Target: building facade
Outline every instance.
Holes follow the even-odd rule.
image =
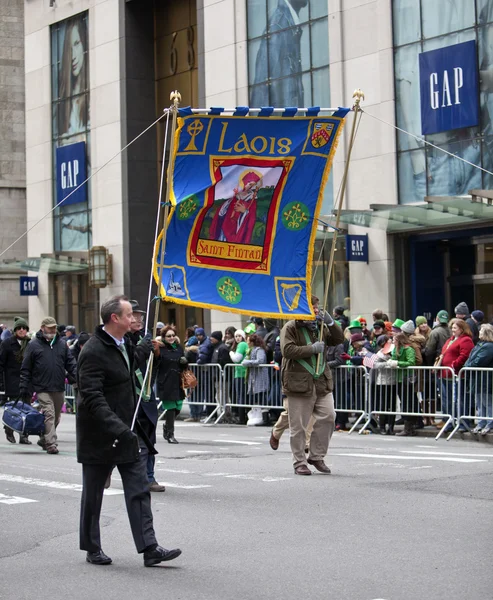
[[[177,88],[182,96],[182,104],[196,107],[275,106],[351,106],[354,88],[361,88],[366,95],[351,162],[334,271],[330,284],[330,305],[347,304],[351,314],[369,315],[377,307],[394,316],[410,317],[452,307],[462,299],[493,314],[493,271],[490,258],[493,217],[487,194],[491,176],[394,129],[395,124],[418,137],[422,135],[420,55],[474,40],[478,116],[476,125],[443,130],[427,135],[426,140],[492,172],[490,157],[489,76],[492,1],[414,0],[56,0],[51,7],[45,0],[25,1],[27,202],[27,227],[49,213],[27,236],[27,255],[38,268],[39,295],[28,300],[31,321],[53,312],[59,321],[93,329],[99,304],[107,295],[125,292],[143,304],[147,302],[161,167],[167,157],[162,120],[121,154],[120,150],[155,121],[169,104],[169,93]],[[332,234],[333,212],[345,165],[350,127],[346,127],[326,190],[315,258],[317,266],[315,292],[322,295]],[[217,311],[203,311],[172,304],[163,307],[161,319],[179,324],[180,329],[198,323],[214,329],[245,323],[239,316]],[[112,278],[101,290],[89,286],[88,251],[93,246],[105,246],[112,258]],[[346,234],[368,234],[368,263],[346,261]],[[470,96],[469,79],[456,79],[458,88]],[[86,176],[92,176],[87,186],[77,187]]]

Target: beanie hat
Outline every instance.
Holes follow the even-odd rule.
[[[481,322],[484,320],[484,314],[483,312],[479,310],[474,310],[471,315],[476,321]]]
[[[381,335],[376,338],[377,346],[381,346],[385,344],[388,340],[389,339],[388,336],[384,335]]]
[[[385,327],[385,325],[384,321],[380,320],[378,320],[373,323],[373,328],[378,327],[384,329]]]
[[[156,327],[158,332],[160,332],[160,330],[166,325],[163,322],[159,321],[158,320]]]
[[[205,336],[205,330],[202,328],[196,328],[194,333],[195,333],[196,336],[201,335]]]
[[[402,326],[406,323],[401,319],[396,319],[392,325],[392,329],[402,330]]]
[[[235,336],[237,335],[241,335],[244,340],[246,340],[246,336],[245,331],[241,329],[237,329],[235,332]]]
[[[427,320],[426,317],[422,316],[417,316],[415,322],[416,322],[416,326],[418,327],[423,324],[427,324]]]
[[[43,319],[41,323],[41,327],[45,326],[50,327],[57,326],[57,324],[56,320],[52,317],[47,317]]]
[[[245,330],[244,330],[247,335],[253,333],[255,333],[255,326],[252,322],[245,327]]]
[[[366,319],[362,316],[358,316],[357,319],[361,324],[362,326],[366,327],[367,323]]]
[[[215,331],[211,333],[210,337],[211,337],[221,342],[223,338],[223,335],[221,331]]]
[[[348,328],[351,329],[355,328],[356,329],[362,329],[362,325],[360,321],[356,319],[357,320],[352,320],[349,324]]]
[[[437,314],[437,318],[440,324],[447,324],[449,320],[449,315],[447,311],[445,310],[440,310]]]
[[[384,323],[385,327],[385,330],[389,333],[393,332],[392,331],[392,323],[389,321],[385,321]]]
[[[456,306],[454,311],[456,315],[458,314],[465,315],[469,315],[469,309],[466,303],[465,302],[461,302]]]
[[[415,332],[415,325],[413,321],[411,320],[406,321],[401,327],[401,331],[409,335]]]
[[[89,333],[82,331],[79,335],[78,342],[79,346],[83,346],[90,338],[91,337]]]
[[[29,327],[27,321],[21,317],[15,316],[17,317],[14,317],[13,331],[15,332],[17,328],[24,327],[29,331]]]
[[[334,306],[333,313],[336,315],[340,316],[344,315],[344,312],[345,310],[343,306],[336,306],[335,308]]]
[[[352,344],[356,342],[361,342],[365,340],[364,335],[363,337],[362,333],[354,333],[356,334],[352,334],[350,339],[351,343]]]

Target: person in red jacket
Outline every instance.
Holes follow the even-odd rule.
[[[441,358],[441,366],[452,368],[457,375],[464,365],[474,347],[472,337],[472,333],[468,324],[461,319],[456,318],[451,320],[449,325],[452,335],[445,343],[442,349]],[[447,369],[441,372],[441,404],[443,413],[454,415],[454,393],[457,393],[456,387],[450,369]],[[452,431],[452,425],[448,425],[446,431]],[[460,426],[465,430],[467,428]]]

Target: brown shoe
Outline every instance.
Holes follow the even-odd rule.
[[[312,475],[312,473],[310,469],[305,465],[304,464],[295,468],[294,471],[296,475]]]
[[[331,474],[331,470],[330,469],[325,463],[323,460],[317,460],[307,459],[307,462],[312,465],[320,472],[326,474]]]
[[[165,492],[166,490],[165,486],[158,483],[159,482],[154,481],[149,484],[149,491],[152,492]]]
[[[54,445],[46,448],[47,455],[48,454],[50,454],[55,455],[59,453],[58,447]]]
[[[274,437],[273,432],[271,432],[270,441],[269,439],[270,446],[273,450],[277,450],[279,446],[279,441],[278,439]]]

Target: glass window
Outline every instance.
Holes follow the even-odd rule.
[[[258,54],[262,43],[265,45],[265,39],[257,39],[259,40],[254,40],[248,43],[248,57],[249,77],[249,81],[256,84],[260,83],[268,79],[268,72],[267,55],[265,52]],[[265,55],[265,62],[260,58],[264,58],[264,53]]]
[[[329,64],[328,29],[328,19],[322,19],[311,24],[311,63],[312,68],[322,67]]]
[[[394,42],[395,46],[399,46],[413,42],[419,41],[421,38],[420,2],[420,0],[394,0],[393,5],[393,14]]]
[[[482,144],[482,167],[493,173],[493,136],[488,136],[483,139]],[[488,174],[489,173],[482,172],[483,184],[482,189],[493,189],[493,176]]]
[[[493,22],[493,2],[490,0],[477,0],[477,4],[478,24],[482,25],[486,23]]]
[[[313,105],[324,107],[330,107],[330,71],[328,66],[327,68],[320,69],[313,72]]]
[[[462,30],[474,26],[475,22],[475,11],[474,2],[467,0],[426,0],[421,3],[423,29],[423,37],[429,38],[452,32]]]
[[[426,153],[427,157],[428,181],[428,195],[445,196],[467,195],[471,189],[479,189],[482,183],[481,171],[434,148],[427,147]],[[473,164],[481,164],[481,147],[478,140],[465,140],[447,144],[442,147],[449,152],[466,159]]]
[[[444,36],[439,37],[429,40],[425,40],[423,44],[423,51],[428,51],[449,46],[460,43],[476,39],[475,29],[469,29],[465,30]]]
[[[479,52],[479,68],[480,90],[480,101],[481,113],[482,133],[486,135],[492,135],[493,97],[493,25],[489,25],[480,28],[478,32]],[[493,1],[489,4],[493,7]]]
[[[328,14],[328,0],[310,0],[310,19],[315,19],[329,15]]]
[[[251,39],[261,36],[265,32],[267,24],[267,19],[266,0],[248,0],[247,5],[248,38]]]
[[[416,135],[421,136],[420,92],[419,83],[419,62],[418,57],[420,50],[420,44],[413,44],[397,49],[395,53],[395,74],[396,96],[396,107],[397,125],[403,129]],[[424,145],[405,133],[397,132],[398,146],[398,150],[411,150]]]
[[[398,158],[399,192],[399,202],[402,204],[407,204],[419,202],[423,202],[424,198],[427,194],[426,187],[426,168],[425,149],[409,152],[399,153]]]

